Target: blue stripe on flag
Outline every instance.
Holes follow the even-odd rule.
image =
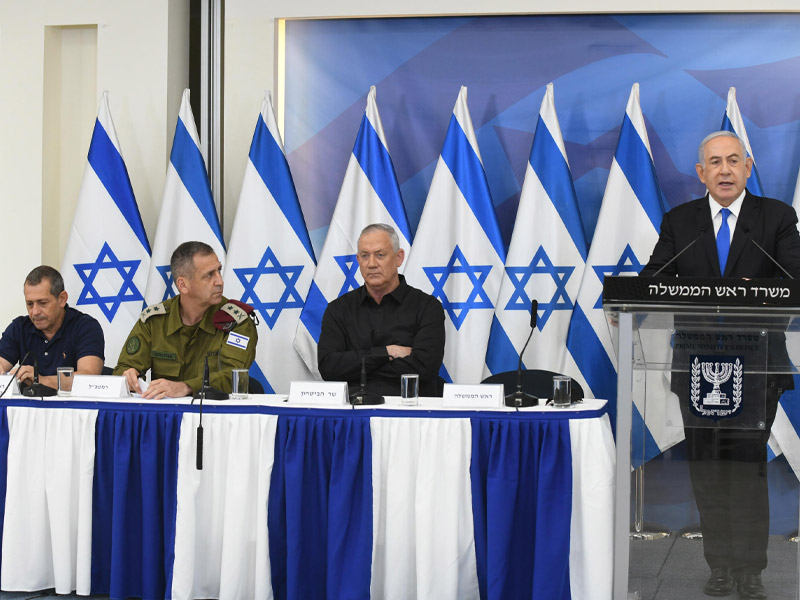
[[[633,191],[652,223],[655,231],[660,231],[661,221],[664,211],[653,162],[647,149],[627,114],[623,120],[617,148],[615,154],[615,158]]]
[[[170,160],[182,182],[224,249],[225,247],[216,209],[211,193],[204,161],[198,147],[187,130],[181,119],[178,118]]]
[[[440,377],[447,383],[453,383],[452,377],[449,374],[444,364],[445,363],[443,363],[440,368],[439,373],[439,377]]]
[[[580,305],[576,304],[573,310],[567,337],[567,347],[595,397],[609,400],[609,411],[612,427],[616,428],[616,371],[598,337]]]
[[[151,250],[134,195],[125,163],[101,123],[96,120],[88,155],[88,161],[94,171],[147,253],[151,255]]]
[[[568,165],[544,121],[539,116],[529,160],[532,167],[561,218],[584,262],[587,260],[588,250],[581,218],[576,200],[576,196]]]
[[[304,306],[300,316],[300,320],[305,326],[316,343],[318,343],[321,331],[321,325],[323,314],[328,304],[328,302],[319,288],[316,283],[312,281]]]
[[[353,150],[353,153],[372,186],[404,237],[411,243],[411,235],[406,214],[392,162],[388,151],[381,141],[371,122],[365,115],[362,120]]]
[[[313,250],[290,172],[289,166],[284,154],[276,140],[275,141],[261,115],[259,115],[249,155],[250,159],[259,175],[267,187],[295,233],[311,258],[315,259]]]
[[[596,334],[591,324],[579,305],[575,305],[568,333],[567,347],[595,397],[607,399],[609,403],[609,414],[612,426],[616,430],[617,373],[602,344]],[[644,426],[644,422],[635,404],[632,411],[632,440],[636,441],[639,431],[644,431],[645,461],[659,455],[660,450],[650,431]],[[641,456],[632,456],[632,465],[635,467],[641,464]]]
[[[748,179],[746,187],[753,195],[764,196],[763,187],[755,164],[753,164],[751,174]],[[728,131],[738,134],[735,130],[726,110],[722,121],[721,130]],[[746,154],[751,157],[750,153]]]
[[[519,355],[496,315],[494,315],[492,322],[486,356],[486,362],[489,369],[490,373],[495,374],[517,368],[519,359]],[[523,370],[526,366],[523,364]]]
[[[257,362],[253,362],[250,368],[249,373],[250,377],[256,379],[262,386],[265,394],[275,394],[276,392],[270,384],[266,376],[259,366],[258,366]]]
[[[450,122],[441,155],[448,167],[455,181],[479,223],[483,228],[489,240],[500,258],[505,262],[505,249],[490,194],[487,179],[482,165],[454,114]]]

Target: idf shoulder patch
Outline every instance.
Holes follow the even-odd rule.
[[[140,316],[140,320],[143,324],[146,320],[155,315],[163,315],[168,313],[165,307],[163,302],[153,305],[149,306],[143,310]]]
[[[141,346],[140,340],[138,336],[132,336],[127,340],[125,348],[127,353],[130,355],[136,354],[139,350]]]

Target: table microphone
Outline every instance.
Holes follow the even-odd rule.
[[[33,382],[23,390],[22,395],[28,397],[38,397],[40,398],[54,396],[57,394],[57,390],[51,387],[45,385],[39,382],[38,360],[34,357],[33,370],[34,368]]]
[[[225,400],[229,399],[229,394],[223,391],[210,386],[209,377],[208,357],[206,356],[204,365],[203,380],[201,389],[193,395],[193,399],[201,399],[201,393],[203,394],[202,399],[219,400]]]
[[[517,381],[516,390],[504,397],[506,406],[519,408],[524,407],[537,406],[539,403],[539,398],[534,395],[523,392],[522,375],[522,358],[535,329],[537,324],[538,314],[538,300],[532,300],[530,323],[531,331],[522,350],[519,355],[519,359],[517,373]]]
[[[366,389],[367,377],[365,362],[365,357],[361,356],[361,374],[359,390],[350,393],[349,398],[350,405],[378,405],[386,403],[384,397],[380,395],[368,393]]]
[[[21,367],[24,363],[33,352],[32,350],[29,350],[18,363]],[[1,399],[12,385],[13,381],[10,381],[8,385],[0,392],[0,397]],[[9,374],[11,374],[15,376],[14,372]]]
[[[209,371],[208,358],[206,355],[204,363],[203,383],[198,393],[199,395],[199,423],[197,429],[196,470],[203,470],[203,438],[202,415],[203,404],[206,396],[206,391],[210,386],[208,385],[209,377]]]

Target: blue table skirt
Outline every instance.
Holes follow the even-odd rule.
[[[369,598],[373,535],[370,417],[399,415],[395,410],[316,410],[296,407],[205,407],[206,413],[247,412],[279,415],[268,504],[269,546],[273,590],[276,598]],[[481,598],[570,598],[569,556],[572,479],[569,418],[599,416],[603,411],[575,414],[402,411],[402,417],[470,418],[472,441],[470,469],[477,575]],[[197,412],[193,406],[49,401],[45,404],[13,399],[0,402],[0,502],[5,504],[7,457],[9,438],[7,407],[20,406],[97,410],[92,528],[91,591],[121,598],[133,596],[152,599],[170,597],[174,546],[178,456],[181,420],[185,412]]]

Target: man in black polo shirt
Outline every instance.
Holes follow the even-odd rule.
[[[357,261],[365,284],[329,303],[323,317],[318,347],[318,367],[323,380],[348,381],[352,389],[360,384],[362,357],[365,361],[368,392],[383,395],[400,395],[400,374],[420,374],[420,396],[438,395],[438,373],[442,363],[445,342],[444,313],[441,303],[432,296],[408,285],[398,270],[404,259],[404,251],[400,249],[398,235],[390,225],[372,223],[362,231],[358,241]]]
[[[77,374],[101,374],[104,361],[104,338],[101,326],[94,318],[68,306],[67,301],[68,297],[61,274],[54,268],[42,265],[32,270],[24,281],[24,294],[28,315],[18,317],[11,322],[0,338],[0,369],[6,373],[23,358],[25,363],[16,370],[17,379],[23,384],[30,384],[33,379],[33,361],[37,360],[41,383],[57,389],[56,371],[59,366],[72,366]],[[30,356],[24,359],[29,350]]]

